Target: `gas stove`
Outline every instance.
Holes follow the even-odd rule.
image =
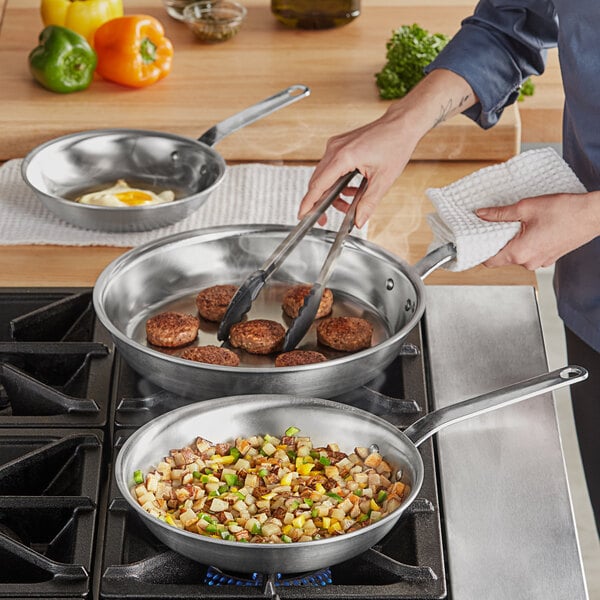
[[[265,597],[316,599],[449,599],[442,521],[442,505],[437,483],[435,451],[431,439],[420,446],[426,474],[419,498],[410,506],[391,533],[373,548],[351,560],[317,573],[302,573],[266,579],[262,574],[223,572],[178,555],[160,543],[128,507],[112,480],[112,465],[123,441],[137,428],[160,414],[191,402],[157,387],[134,372],[115,351],[110,337],[94,315],[91,289],[11,289],[0,289],[0,562],[0,598],[174,599]],[[381,416],[403,430],[431,408],[427,390],[427,359],[422,326],[409,333],[397,359],[375,381],[333,400],[348,403]]]

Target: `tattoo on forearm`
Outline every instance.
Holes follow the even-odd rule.
[[[441,106],[439,116],[435,120],[433,124],[434,128],[441,123],[448,119],[448,117],[454,115],[455,109],[459,109],[465,105],[470,99],[470,95],[468,94],[459,100],[459,101],[455,108],[452,97],[449,99],[446,105]]]

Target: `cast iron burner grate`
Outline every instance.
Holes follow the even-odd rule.
[[[18,289],[3,289],[0,294],[0,426],[26,426],[45,427],[50,425],[76,427],[85,426],[101,427],[107,424],[112,364],[112,341],[108,333],[96,320],[90,290],[78,291],[39,290],[35,293]]]

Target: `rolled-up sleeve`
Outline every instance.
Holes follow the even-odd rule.
[[[441,68],[455,72],[469,83],[479,99],[479,103],[464,112],[483,128],[489,128],[497,122],[505,107],[517,99],[521,84],[531,75],[540,75],[544,70],[548,48],[556,46],[558,35],[558,20],[553,4],[548,0],[480,0],[473,14],[462,22],[461,28],[435,60],[426,68],[426,72]]]

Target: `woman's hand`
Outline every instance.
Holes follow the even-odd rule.
[[[455,73],[440,69],[431,72],[405,97],[389,105],[388,109],[379,119],[351,131],[330,138],[323,156],[309,182],[308,190],[299,207],[298,217],[302,218],[319,200],[326,191],[342,176],[356,169],[368,180],[368,186],[358,206],[355,221],[357,227],[363,227],[384,195],[404,169],[420,139],[432,128],[443,121],[473,105],[478,100],[468,83]],[[346,213],[349,204],[338,197],[332,205]],[[347,188],[344,193],[351,196],[356,192],[356,188]],[[323,215],[318,221],[322,226],[327,218]]]
[[[521,221],[521,231],[498,253],[483,264],[488,267],[497,267],[513,264],[521,265],[531,270],[552,265],[560,257],[585,244],[600,235],[600,192],[591,192],[586,194],[557,194],[526,198],[512,205],[480,209],[476,211],[477,216],[486,221],[494,222]]]

